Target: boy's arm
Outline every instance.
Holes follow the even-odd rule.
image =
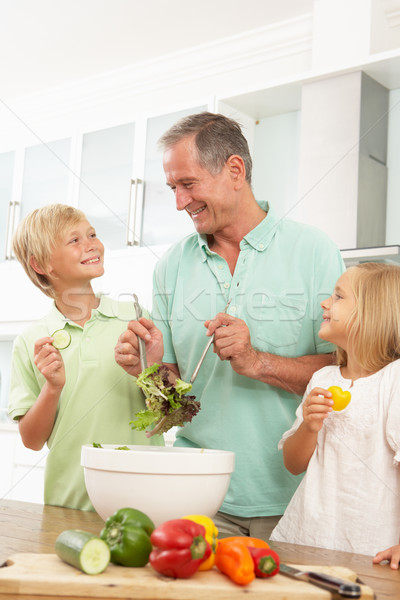
[[[49,385],[47,380],[34,404],[25,415],[20,418],[18,423],[21,437],[24,446],[33,450],[40,450],[44,445],[51,434],[54,424],[58,402],[62,388],[58,390]]]
[[[316,387],[312,389],[305,399],[302,406],[303,420],[296,431],[285,440],[283,447],[283,456],[285,467],[293,474],[298,475],[306,470],[311,457],[315,450],[318,438],[318,433],[322,427],[324,420],[332,410],[332,406],[331,393],[323,388]]]
[[[26,447],[35,450],[40,450],[50,436],[54,424],[59,398],[65,383],[65,373],[64,364],[59,351],[54,348],[51,344],[51,338],[42,338],[36,341],[34,351],[34,360],[35,364],[46,380],[35,402],[25,415],[19,419],[19,429],[22,441]]]

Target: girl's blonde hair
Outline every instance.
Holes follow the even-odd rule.
[[[366,370],[372,373],[377,371],[396,359],[400,358],[400,267],[394,264],[372,263],[361,263],[349,269],[351,286],[356,300],[355,308],[350,318],[348,328],[348,336],[349,347],[357,362]],[[345,350],[337,348],[337,361],[340,366],[345,366],[347,362],[347,354]]]
[[[86,219],[85,213],[71,206],[60,204],[51,204],[35,210],[28,214],[18,226],[13,238],[13,251],[16,257],[33,283],[46,295],[55,299],[55,291],[47,274],[47,268],[52,252],[60,238],[68,228]],[[37,273],[31,263],[32,257],[43,274]]]

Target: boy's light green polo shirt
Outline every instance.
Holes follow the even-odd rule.
[[[143,432],[133,432],[129,423],[137,412],[144,408],[143,396],[132,377],[116,364],[114,357],[114,349],[119,336],[127,327],[129,320],[136,318],[133,303],[121,303],[101,295],[99,308],[92,311],[92,315],[83,328],[73,322],[67,321],[54,305],[48,315],[28,328],[15,342],[13,352],[9,413],[13,420],[24,415],[35,402],[45,382],[44,378],[34,364],[33,355],[35,341],[65,327],[71,335],[71,345],[61,352],[66,372],[66,382],[60,398],[53,430],[47,442],[49,450],[46,463],[44,502],[49,504],[89,510],[93,509],[86,492],[82,467],[80,465],[81,445],[94,442],[123,445],[130,444],[164,444],[161,435],[148,439]]]
[[[339,251],[328,237],[314,228],[285,219],[279,221],[271,208],[265,219],[242,240],[236,267],[232,277],[225,259],[209,250],[205,237],[193,234],[172,247],[160,260],[155,270],[153,318],[164,335],[164,362],[178,364],[182,379],[189,380],[208,340],[204,322],[224,310],[227,300],[232,299],[227,313],[244,320],[249,328],[253,347],[259,350],[288,357],[331,352],[333,347],[317,337],[323,314],[319,302],[332,293],[334,286],[344,267]],[[282,514],[300,480],[285,469],[278,443],[283,432],[292,426],[300,397],[258,381],[236,374],[228,361],[221,361],[210,348],[193,387],[193,392],[201,403],[201,410],[192,422],[179,431],[176,445],[230,450],[236,453],[235,471],[221,511],[243,517],[265,516]]]

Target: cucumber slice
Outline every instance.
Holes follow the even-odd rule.
[[[53,340],[52,345],[57,349],[61,350],[66,348],[70,345],[71,341],[71,336],[68,331],[67,332],[64,328],[59,330],[55,331],[52,335]]]
[[[110,561],[110,551],[109,547],[105,541],[91,533],[80,530],[66,530],[59,535],[55,544],[55,552],[63,561],[79,569],[85,573],[91,575],[99,574],[105,570]]]

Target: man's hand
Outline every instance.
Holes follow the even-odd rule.
[[[257,351],[252,347],[249,330],[245,322],[242,320],[224,313],[218,313],[214,319],[205,322],[208,335],[215,334],[214,345],[214,350],[221,360],[229,360],[234,371],[239,374],[254,378],[256,373],[259,362],[259,357]]]
[[[60,351],[53,346],[51,337],[37,339],[34,346],[34,362],[36,366],[47,381],[48,385],[52,388],[60,390],[65,386],[65,372],[64,363]]]
[[[118,365],[122,367],[127,373],[136,377],[141,371],[140,362],[138,336],[145,341],[146,355],[148,366],[157,363],[161,364],[163,355],[163,343],[162,334],[150,320],[143,317],[138,320],[130,321],[127,330],[119,336],[115,351],[115,359]]]

